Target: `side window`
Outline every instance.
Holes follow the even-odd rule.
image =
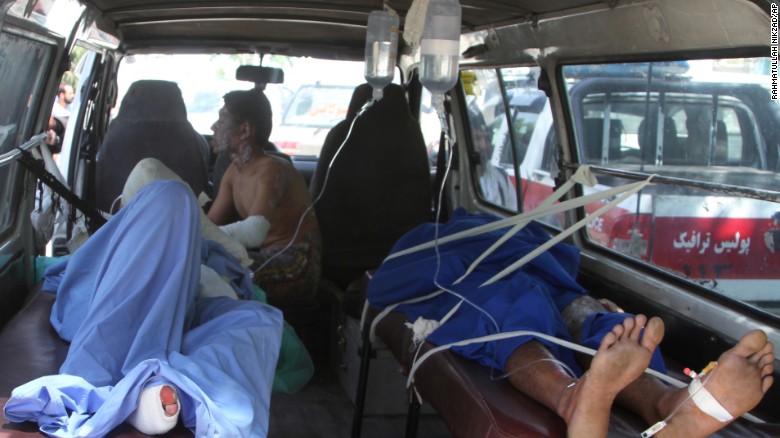
[[[530,211],[552,192],[553,182],[543,162],[545,146],[552,128],[552,120],[547,97],[536,87],[540,71],[539,67],[514,67],[495,70],[489,69],[467,70],[461,71],[461,82],[468,112],[472,166],[472,170],[480,197],[486,201],[511,211]],[[521,195],[518,203],[518,191]]]
[[[0,107],[0,156],[12,150],[29,139],[32,134],[32,125],[40,100],[40,85],[50,62],[54,47],[17,35],[7,28],[0,35],[0,78],[0,94],[3,98],[3,103]],[[5,235],[11,226],[18,210],[19,192],[17,185],[21,176],[17,165],[0,160],[0,235]]]
[[[478,194],[482,200],[512,211],[517,211],[517,199],[514,181],[514,151],[512,147],[511,134],[507,128],[507,117],[504,98],[496,70],[461,71],[461,82],[466,102],[470,135],[469,141],[471,153],[471,167]]]
[[[771,82],[766,66],[766,57],[728,60],[687,60],[675,62],[569,66],[563,68],[580,162],[609,168],[609,174],[596,172],[599,182],[595,188],[585,188],[586,194],[635,181],[637,175],[658,175],[656,182],[591,222],[585,232],[591,242],[644,262],[728,297],[780,315],[780,207],[775,196],[761,195],[766,192],[777,193],[780,175],[774,169],[778,159],[776,126],[780,123],[780,116],[769,96]],[[586,205],[588,215],[594,212],[607,201]]]

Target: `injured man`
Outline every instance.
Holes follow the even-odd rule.
[[[757,405],[771,385],[774,359],[773,348],[763,331],[755,330],[744,335],[734,348],[722,354],[713,368],[698,376],[689,388],[674,388],[644,371],[648,367],[664,373],[665,369],[658,347],[664,335],[664,323],[659,319],[606,311],[604,304],[587,295],[576,281],[580,254],[575,247],[561,243],[540,254],[520,269],[497,281],[492,281],[493,276],[551,239],[546,231],[536,223],[530,223],[484,258],[472,271],[466,273],[472,263],[504,235],[505,230],[500,229],[453,240],[445,237],[490,225],[500,219],[490,215],[470,215],[460,208],[447,224],[423,224],[403,236],[369,283],[367,296],[371,305],[385,310],[403,302],[398,308],[416,325],[433,327],[432,332],[416,333],[416,337],[440,346],[493,334],[517,331],[533,331],[540,336],[522,336],[450,347],[455,352],[504,374],[513,386],[558,414],[568,425],[569,436],[606,437],[613,400],[635,413],[658,430],[657,436],[707,436]],[[579,361],[571,350],[551,341],[549,337],[575,342],[597,350],[594,357]],[[444,242],[419,250],[408,249],[433,241],[435,237]]]
[[[102,437],[126,420],[145,434],[164,434],[180,421],[197,436],[258,437],[268,433],[270,398],[283,329],[281,311],[252,299],[252,276],[224,246],[212,239],[219,234],[213,224],[202,220],[203,213],[190,189],[179,181],[144,182],[125,189],[123,208],[69,258],[47,269],[43,289],[57,294],[50,320],[60,337],[72,343],[58,375],[42,377],[16,388],[3,411],[10,421],[37,421],[43,434],[59,437]]]

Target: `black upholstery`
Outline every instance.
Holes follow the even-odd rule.
[[[187,182],[195,193],[208,192],[207,163],[208,145],[203,137],[195,131],[187,120],[186,111],[180,90],[175,82],[152,80],[143,80],[132,83],[122,102],[119,113],[111,123],[97,155],[96,164],[95,205],[99,210],[110,211],[115,200],[121,193],[127,177],[141,159],[150,157],[157,158]]]
[[[394,83],[385,88],[383,97],[356,120],[351,135],[333,163],[326,183],[323,188],[328,167],[342,143],[357,112],[370,97],[372,88],[366,84],[356,87],[346,120],[336,125],[326,137],[310,187],[313,199],[323,192],[315,207],[323,239],[322,273],[343,288],[368,269],[376,268],[387,255],[398,238],[415,226],[430,219],[431,205],[430,170],[424,141],[419,125],[412,117],[402,88]]]
[[[684,159],[685,152],[678,140],[678,135],[675,121],[669,117],[665,117],[663,126],[662,153],[664,164],[673,164]],[[638,130],[638,142],[643,155],[643,161],[647,163],[654,163],[656,152],[658,132],[657,122],[657,117],[649,117],[641,121]]]
[[[604,118],[585,118],[583,121],[583,131],[584,145],[582,145],[582,150],[584,154],[583,162],[587,164],[597,164],[602,163],[603,158],[606,162],[615,161],[621,159],[621,136],[623,132],[623,125],[621,120],[615,119],[610,119],[609,132],[608,157],[603,157],[603,130]]]

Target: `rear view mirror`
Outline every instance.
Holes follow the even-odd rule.
[[[284,82],[284,71],[278,68],[247,65],[242,65],[237,68],[236,73],[236,79],[255,83],[257,89],[264,89],[266,84],[280,84]]]

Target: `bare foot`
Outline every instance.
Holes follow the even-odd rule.
[[[754,408],[760,401],[773,383],[772,377],[774,357],[772,344],[768,342],[766,335],[763,331],[753,330],[747,334],[731,349],[722,354],[710,378],[703,378],[706,383],[705,387],[720,404],[735,418]],[[669,402],[665,409],[670,411],[682,403],[678,412],[668,421],[668,425],[658,436],[705,437],[722,428],[731,421],[722,422],[702,412],[688,397],[688,390],[683,387]]]
[[[653,318],[648,321],[644,315],[638,315],[633,318],[627,318],[604,337],[588,371],[562,402],[565,407],[562,416],[568,423],[568,437],[603,437],[607,434],[612,403],[619,392],[641,375],[649,364],[654,350],[662,340],[664,332],[664,323],[658,318]],[[644,327],[644,335],[639,339]]]
[[[178,399],[175,390],[171,386],[165,385],[160,389],[160,400],[162,404],[165,415],[169,417],[177,415],[179,411]]]

